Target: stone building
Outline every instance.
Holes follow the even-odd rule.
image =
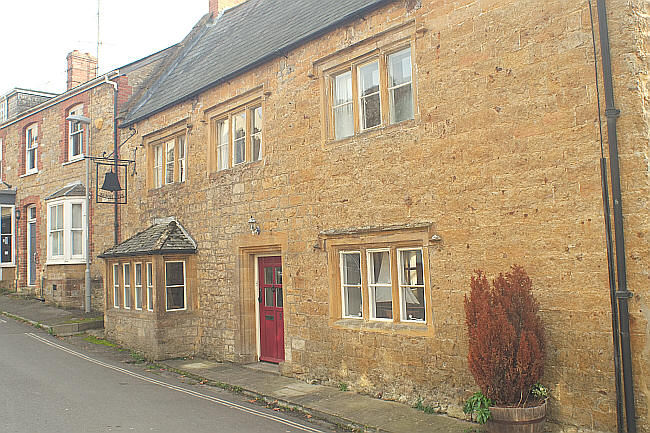
[[[138,172],[129,178],[132,190],[128,205],[120,208],[123,254],[106,253],[105,324],[108,337],[157,357],[193,355],[242,363],[264,360],[278,363],[282,374],[349,384],[351,389],[413,404],[418,398],[451,414],[476,387],[467,367],[467,341],[462,304],[475,268],[493,276],[519,263],[531,274],[546,328],[548,349],[544,382],[551,390],[549,419],[565,431],[614,431],[616,423],[610,300],[601,186],[597,88],[588,2],[571,1],[495,0],[346,0],[251,0],[201,19],[170,61],[132,102],[121,126],[138,130],[122,151],[135,156]],[[628,282],[633,295],[630,301],[632,356],[639,431],[649,432],[649,216],[648,116],[646,112],[648,61],[648,4],[640,1],[608,0],[615,96],[621,111],[618,127]],[[197,243],[193,251],[136,250],[130,255],[127,243],[139,244],[141,233],[156,233],[165,228],[181,231]]]
[[[113,230],[115,214],[111,205],[96,205],[92,199],[90,208],[86,210],[86,169],[85,156],[111,155],[114,147],[114,106],[123,107],[135,88],[139,86],[174,47],[165,50],[95,78],[97,60],[91,56],[74,51],[68,55],[68,91],[58,95],[17,89],[6,96],[6,117],[0,123],[0,167],[4,190],[0,192],[2,247],[0,257],[1,284],[6,289],[32,294],[46,301],[65,307],[84,307],[86,253],[91,255],[91,274],[92,308],[101,311],[104,305],[101,261],[93,260],[93,256],[115,244]],[[89,126],[65,120],[69,115],[80,115],[91,119]],[[90,252],[86,251],[86,235],[90,240]],[[91,186],[97,172],[91,169]],[[90,216],[91,226],[86,225],[86,213]],[[93,187],[89,193],[94,197]]]

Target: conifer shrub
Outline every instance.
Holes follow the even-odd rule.
[[[539,307],[531,292],[532,283],[524,269],[515,265],[510,270],[494,279],[491,286],[484,273],[479,270],[471,279],[471,291],[464,301],[469,341],[468,363],[470,371],[484,395],[496,405],[512,406],[525,404],[531,390],[543,375],[545,347],[542,323],[538,313]]]

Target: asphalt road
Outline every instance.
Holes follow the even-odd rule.
[[[119,360],[119,354],[112,356],[106,348],[90,350],[53,337],[32,327],[0,315],[0,432],[10,433],[133,432],[171,432],[175,433],[196,432],[278,433],[295,432],[330,432],[334,428],[323,424],[315,424],[294,415],[280,412],[249,402],[243,397],[217,388],[192,384],[174,374],[148,369]]]

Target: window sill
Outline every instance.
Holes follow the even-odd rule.
[[[9,268],[14,267],[17,265],[13,262],[9,263],[0,263],[0,268]]]
[[[37,174],[38,174],[38,170],[34,171],[28,172],[18,177],[23,178]]]
[[[160,193],[164,191],[166,193],[182,187],[186,185],[186,181],[182,182],[176,182],[168,184],[163,184],[162,186],[149,189],[149,194],[151,194]]]
[[[242,170],[254,167],[262,162],[264,158],[254,161],[249,161],[237,164],[238,165],[231,166],[227,168],[218,170],[214,170],[209,173],[209,177],[212,179],[218,178],[220,176],[229,173],[235,172],[235,170]]]
[[[76,259],[67,260],[61,259],[48,259],[46,263],[47,266],[64,265],[81,265],[85,264],[85,258],[80,258]]]
[[[70,165],[84,160],[85,159],[84,155],[79,155],[81,156],[77,156],[74,158],[70,159],[62,164],[64,166]]]
[[[409,129],[415,127],[418,122],[420,117],[417,113],[414,118],[402,121],[398,123],[381,125],[358,132],[351,136],[339,139],[331,138],[324,139],[324,148],[328,149],[346,145],[359,139],[366,139],[375,137],[394,130],[405,129],[403,128]]]
[[[408,333],[421,335],[428,334],[430,329],[429,325],[424,322],[396,322],[385,320],[369,320],[350,318],[343,318],[334,321],[333,323],[334,327],[339,328],[353,330],[360,330],[367,331]]]

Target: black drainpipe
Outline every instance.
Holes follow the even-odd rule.
[[[614,105],[613,83],[606,7],[605,0],[597,0],[598,17],[605,96],[608,139],[614,219],[614,223],[616,258],[616,269],[618,288],[616,295],[618,302],[618,321],[619,325],[626,421],[628,433],[636,433],[635,405],[630,342],[628,300],[633,294],[627,290],[624,234],[620,176],[616,125],[620,112]]]
[[[114,148],[113,152],[114,162],[114,171],[119,177],[118,170],[118,134],[117,136],[118,128],[118,91],[117,86],[114,86],[113,117],[113,134]],[[117,245],[118,243],[119,223],[118,220],[118,211],[117,196],[118,192],[115,192],[114,195],[115,202],[114,207],[114,244]]]

